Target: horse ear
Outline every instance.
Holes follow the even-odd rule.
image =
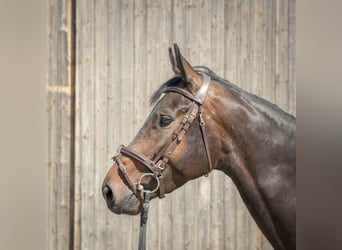
[[[176,74],[180,74],[183,78],[183,79],[188,85],[191,90],[195,92],[200,88],[202,79],[200,75],[194,70],[188,61],[184,58],[180,52],[178,45],[175,42],[174,47],[174,48],[176,59],[173,57],[171,48],[169,51],[170,53],[170,58],[173,69]]]
[[[174,56],[173,55],[172,48],[169,48],[169,55],[172,67],[173,70],[176,75],[181,73],[180,72],[180,71],[177,65],[177,63]]]

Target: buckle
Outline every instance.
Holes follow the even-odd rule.
[[[165,166],[161,167],[161,166],[163,162],[162,160],[159,160],[156,165],[156,167],[162,171],[165,169],[166,165],[164,163],[163,165]]]

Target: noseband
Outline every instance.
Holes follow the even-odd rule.
[[[163,93],[173,92],[178,93],[191,100],[192,103],[187,113],[177,128],[173,133],[170,140],[156,156],[153,160],[150,159],[128,147],[121,145],[118,150],[118,155],[113,157],[113,159],[117,164],[119,169],[126,181],[129,187],[137,198],[141,201],[144,202],[139,192],[151,193],[159,190],[159,197],[161,198],[165,197],[165,192],[163,180],[163,173],[169,160],[176,148],[180,143],[189,129],[195,118],[198,117],[199,121],[200,129],[209,165],[208,174],[212,169],[212,164],[205,131],[205,123],[202,116],[202,106],[210,84],[210,77],[202,72],[201,74],[203,79],[201,87],[195,95],[184,89],[177,87],[168,87]],[[140,178],[137,184],[134,184],[129,177],[125,166],[120,158],[121,154],[140,163],[146,167],[151,173],[144,173]],[[142,180],[147,176],[150,176],[156,179],[158,185],[152,190],[145,190],[142,184]]]

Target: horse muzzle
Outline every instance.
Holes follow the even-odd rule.
[[[141,202],[132,192],[128,192],[124,194],[119,194],[115,192],[110,184],[111,183],[104,183],[102,187],[102,192],[108,208],[109,208],[109,210],[116,214],[121,214],[136,215],[140,213],[142,208],[142,206]]]

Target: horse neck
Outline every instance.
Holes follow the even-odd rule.
[[[281,155],[295,155],[295,118],[281,110],[276,106],[262,99],[247,93],[242,90],[232,89],[228,87],[220,85],[216,91],[216,93],[212,93],[214,97],[210,103],[215,111],[212,116],[220,117],[216,121],[221,131],[224,131],[221,141],[222,147],[221,157],[227,158],[227,154],[233,154],[240,159],[248,170],[252,173],[254,168],[260,165],[269,166],[276,164],[283,161],[288,161],[291,159],[282,159]],[[228,173],[232,166],[226,166],[233,162],[230,158],[229,162],[224,160],[218,162],[227,163],[218,167]],[[219,115],[217,110],[220,110]]]
[[[246,93],[241,93],[226,87],[220,86],[211,96],[209,103],[213,111],[210,115],[215,125],[216,137],[212,139],[212,145],[215,149],[216,163],[216,168],[223,171],[232,179],[249,211],[274,248],[279,249],[292,248],[293,242],[293,225],[295,225],[295,118],[282,111],[274,105],[256,98]],[[278,231],[286,233],[278,235]],[[279,208],[273,204],[280,204]]]

